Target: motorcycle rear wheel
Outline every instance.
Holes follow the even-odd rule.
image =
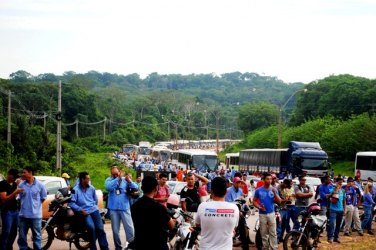
[[[85,250],[90,248],[90,241],[89,236],[87,232],[83,233],[77,234],[74,240],[74,244],[78,250]]]
[[[305,235],[303,234],[298,245],[297,241],[301,235],[301,233],[293,231],[292,231],[285,236],[283,244],[283,250],[307,250],[307,239]]]
[[[54,239],[54,232],[52,227],[48,226],[46,229],[41,232],[41,242],[42,250],[45,250],[49,249]],[[33,250],[33,240],[32,235],[30,229],[27,238],[28,246],[28,250]],[[43,229],[47,221],[42,221],[42,227]]]

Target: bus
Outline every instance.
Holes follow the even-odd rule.
[[[217,154],[213,151],[209,151],[196,149],[184,149],[178,150],[173,152],[172,163],[176,165],[178,168],[189,169],[194,168],[201,172],[205,172],[209,170],[214,171],[218,169],[219,162]]]
[[[234,167],[235,170],[239,170],[239,152],[237,153],[228,153],[225,155],[226,157],[225,161],[226,169],[230,169],[230,168]]]
[[[122,148],[123,152],[124,153],[125,153],[130,156],[131,155],[134,153],[138,154],[137,153],[138,151],[138,147],[137,145],[129,144],[124,144]]]
[[[287,171],[291,173],[295,176],[303,174],[321,176],[327,174],[328,170],[328,154],[323,150],[318,142],[303,142],[291,141],[289,144],[289,148],[285,149],[249,149],[241,151],[239,157],[239,168],[241,171],[264,172],[273,172],[278,173]]]
[[[167,162],[171,160],[172,152],[172,150],[164,146],[153,146],[155,147],[151,148],[151,155],[152,159],[159,161],[159,162],[163,161]]]
[[[359,152],[356,154],[355,163],[355,175],[359,177],[362,180],[366,180],[370,177],[374,180],[376,180],[376,151],[370,151],[366,152]]]
[[[151,148],[144,146],[139,146],[138,151],[138,155],[147,156],[151,154]]]

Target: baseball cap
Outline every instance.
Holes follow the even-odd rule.
[[[70,177],[67,173],[63,173],[62,176],[64,178],[65,178],[69,179]]]
[[[233,179],[233,183],[242,182],[243,182],[240,177],[234,177]]]

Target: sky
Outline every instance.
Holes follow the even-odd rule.
[[[301,82],[308,83],[331,75],[350,74],[376,79],[376,34],[375,30],[376,18],[376,1],[372,0],[191,0],[62,0],[0,0],[0,78],[9,78],[10,74],[19,70],[25,70],[33,75],[48,73],[60,75],[67,71],[82,73],[92,70],[126,75],[136,73],[144,77],[153,72],[161,74],[189,74],[212,73],[219,74],[237,71],[244,72],[253,72],[263,75],[275,76],[286,82]]]

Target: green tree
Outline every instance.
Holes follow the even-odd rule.
[[[239,111],[239,128],[246,133],[253,131],[257,129],[264,128],[277,123],[279,115],[278,107],[272,104],[265,102],[259,102],[255,103],[249,103],[242,106]]]

